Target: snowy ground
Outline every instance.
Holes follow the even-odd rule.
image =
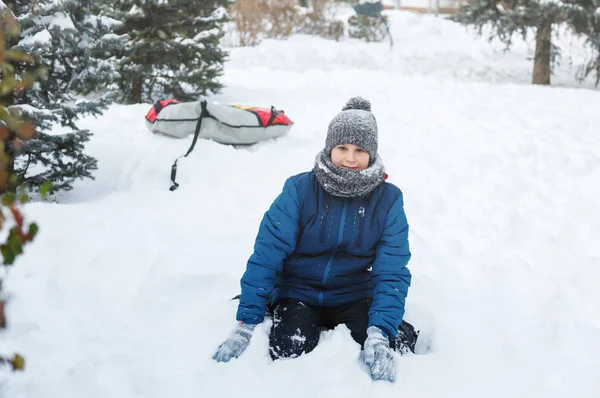
[[[80,124],[96,133],[88,151],[100,160],[96,180],[79,183],[77,189],[58,198],[60,204],[36,203],[26,206],[26,214],[40,224],[42,231],[8,277],[10,329],[1,336],[1,353],[21,352],[28,360],[24,374],[2,374],[0,396],[13,398],[154,397],[478,397],[600,397],[600,291],[600,207],[600,127],[598,91],[578,87],[566,62],[553,78],[558,87],[531,87],[527,44],[518,42],[512,53],[502,53],[502,46],[472,38],[460,27],[435,17],[391,12],[395,47],[350,40],[339,43],[299,35],[287,41],[266,41],[256,48],[235,48],[226,66],[225,89],[216,99],[226,102],[278,106],[296,122],[288,136],[242,150],[202,140],[180,167],[180,190],[168,192],[172,159],[184,153],[189,143],[149,134],[142,121],[149,105],[112,107],[101,119],[89,119]],[[239,292],[239,279],[251,250],[260,219],[288,176],[311,168],[314,156],[323,144],[327,124],[350,96],[369,98],[379,123],[381,153],[391,178],[404,192],[411,233],[413,285],[409,293],[407,318],[432,345],[426,354],[397,357],[398,379],[394,385],[372,382],[358,359],[359,349],[344,326],[324,334],[316,351],[298,359],[273,363],[266,356],[268,324],[259,327],[246,354],[234,362],[219,365],[209,358],[235,325],[236,303],[228,300]],[[560,44],[569,47],[568,36]]]

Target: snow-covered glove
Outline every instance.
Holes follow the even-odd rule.
[[[364,344],[365,364],[370,367],[370,375],[373,380],[382,380],[391,382],[395,382],[396,372],[394,358],[389,344],[389,340],[377,326],[370,326],[367,330],[367,338]]]
[[[218,362],[228,362],[233,359],[238,358],[245,350],[249,344],[253,331],[256,326],[255,324],[250,324],[240,323],[234,330],[226,341],[218,347],[217,351],[214,355],[212,359]]]

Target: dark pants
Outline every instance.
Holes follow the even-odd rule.
[[[367,336],[366,332],[369,318],[368,313],[371,303],[370,299],[361,300],[338,307],[324,307],[312,306],[295,299],[283,299],[274,306],[273,315],[273,326],[270,333],[270,354],[273,359],[297,357],[303,353],[309,353],[317,346],[321,330],[334,328],[340,324],[345,324],[349,329],[354,340],[362,346]],[[397,343],[397,337],[390,338],[390,345],[394,350]],[[414,350],[415,335],[411,350]]]

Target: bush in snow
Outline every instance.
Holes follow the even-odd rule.
[[[21,51],[9,49],[12,41],[18,40],[20,31],[14,15],[0,2],[0,71],[0,136],[2,144],[0,152],[0,187],[4,190],[7,185],[14,184],[15,177],[11,159],[14,157],[14,151],[19,145],[19,141],[33,137],[35,126],[29,121],[24,121],[11,111],[10,106],[13,100],[13,93],[17,91],[30,90],[33,86],[39,69],[34,67],[35,61],[31,55]],[[2,265],[6,267],[12,265],[18,256],[23,253],[23,246],[34,239],[38,229],[37,224],[31,223],[27,227],[15,196],[11,194],[3,194],[0,206],[0,230],[10,229],[7,234],[3,231],[6,241],[0,244],[0,253],[3,259]],[[13,370],[24,370],[24,359],[17,353],[11,359],[0,356],[0,364],[9,363]],[[3,279],[0,273],[0,329],[7,328],[7,322],[5,314],[5,301],[2,294]],[[19,70],[14,68],[15,64],[28,65],[32,68]],[[20,199],[21,205],[27,199],[23,194]]]
[[[226,54],[219,45],[219,41],[223,34],[223,25],[229,18],[226,7],[230,4],[229,0],[210,0],[206,1],[180,0],[110,0],[102,5],[105,14],[123,23],[117,28],[117,33],[128,35],[128,40],[125,49],[119,54],[119,77],[117,81],[121,102],[128,103],[154,102],[160,98],[173,97],[183,101],[192,101],[209,92],[217,92],[222,86],[217,80],[222,74],[224,61]]]
[[[326,38],[338,40],[344,36],[344,22],[335,19],[334,10],[334,5],[345,0],[313,0],[308,8],[308,3],[297,0],[237,0],[230,6],[230,12],[237,36],[237,44],[241,46],[256,46],[264,39],[268,38],[281,39],[286,39],[295,33],[301,33],[315,35]]]
[[[306,13],[305,18],[301,27],[300,32],[338,41],[345,33],[345,25],[343,21],[336,19],[335,12],[336,3],[340,3],[340,0],[312,0],[311,6]]]
[[[230,14],[235,26],[235,30],[237,34],[237,44],[241,46],[257,46],[264,38],[286,39],[297,30],[303,21],[304,17],[298,4],[297,0],[237,0],[230,5]]]
[[[451,18],[456,21],[466,25],[475,27],[478,33],[482,34],[487,28],[490,40],[498,38],[509,47],[515,34],[521,34],[525,40],[530,29],[535,30],[535,51],[532,84],[549,84],[553,66],[559,55],[559,50],[552,42],[553,27],[558,24],[564,24],[577,35],[583,35],[586,39],[586,44],[591,48],[594,55],[582,68],[579,76],[582,80],[595,70],[597,85],[600,80],[600,3],[596,0],[504,0],[500,1],[478,0],[471,0],[468,4],[462,7],[459,14]]]
[[[238,38],[238,44],[241,46],[256,46],[262,41],[266,28],[265,8],[264,10],[265,1],[259,0],[237,0],[230,6],[230,14],[235,25]]]
[[[268,0],[267,25],[268,23],[267,37],[279,39],[288,38],[297,28],[302,19],[300,8],[295,0]]]

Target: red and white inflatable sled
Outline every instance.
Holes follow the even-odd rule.
[[[147,126],[151,132],[177,138],[184,138],[194,134],[193,142],[184,157],[190,154],[199,138],[209,139],[223,144],[246,145],[285,135],[291,129],[293,122],[280,110],[276,110],[274,106],[270,108],[251,107],[236,105],[226,105],[215,102],[202,101],[182,103],[173,99],[158,101],[150,110],[145,117]],[[171,178],[173,183],[171,190],[177,189],[178,185],[175,181],[177,169],[177,159],[172,166]]]

